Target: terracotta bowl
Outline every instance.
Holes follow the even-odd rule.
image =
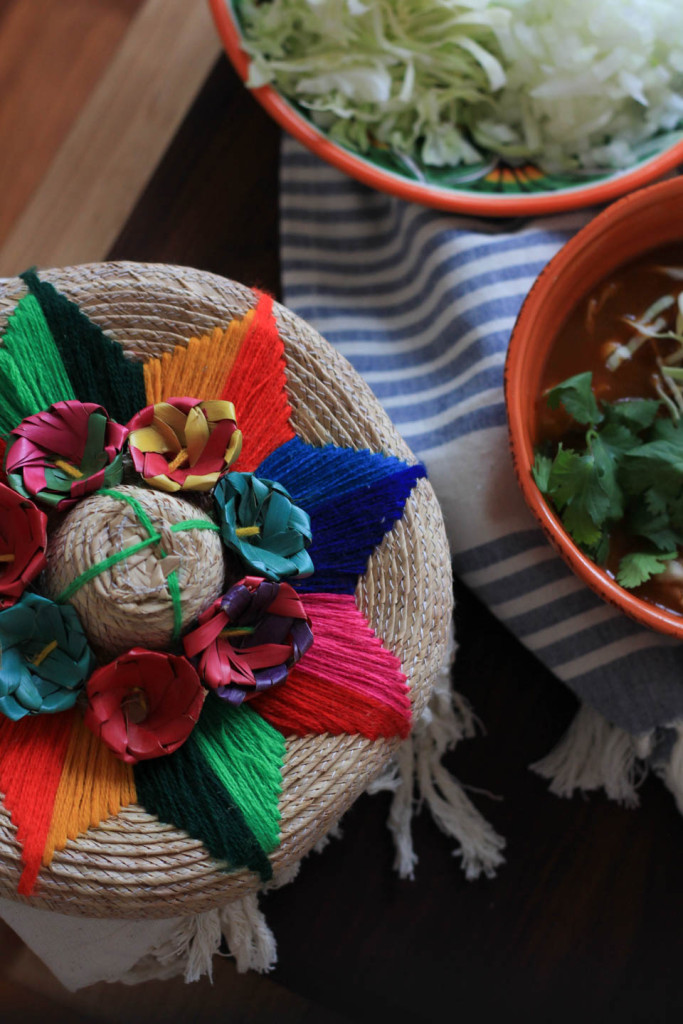
[[[629,168],[576,175],[545,172],[532,163],[512,166],[494,156],[483,157],[480,163],[458,168],[431,168],[378,145],[365,155],[336,143],[311,121],[303,108],[291,102],[273,86],[267,85],[253,90],[254,97],[280,126],[315,154],[340,170],[373,188],[407,201],[452,212],[477,216],[514,217],[554,213],[608,202],[660,178],[683,161],[682,123],[676,131],[662,131],[644,145],[635,164]],[[209,0],[214,19],[228,57],[240,77],[247,81],[250,59],[244,49],[241,12],[244,0]]]
[[[571,540],[553,509],[547,503],[532,478],[536,429],[535,397],[538,393],[543,369],[551,355],[559,331],[573,309],[598,283],[620,266],[661,245],[683,240],[683,176],[641,189],[609,206],[566,244],[541,273],[525,301],[512,334],[505,369],[505,391],[512,455],[518,480],[527,503],[548,537],[575,573],[603,598],[642,624],[683,639],[683,617],[646,602],[619,586],[610,575],[595,565]]]

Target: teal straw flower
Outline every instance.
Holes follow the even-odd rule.
[[[280,581],[288,578],[309,576],[313,571],[313,563],[306,549],[311,542],[312,536],[309,514],[294,504],[288,492],[279,483],[257,477],[251,473],[230,472],[219,481],[214,493],[217,516],[224,544],[238,555],[253,573],[273,581]]]
[[[61,712],[71,708],[94,666],[95,660],[76,612],[70,605],[60,606],[38,594],[24,594],[19,602],[0,612],[0,712],[15,722],[28,714]]]

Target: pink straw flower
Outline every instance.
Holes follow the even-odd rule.
[[[82,497],[103,487],[114,486],[120,482],[123,470],[121,453],[127,434],[125,427],[109,419],[106,411],[100,405],[72,400],[56,403],[45,411],[29,416],[10,432],[5,457],[5,469],[9,485],[20,494],[63,511],[74,505]]]

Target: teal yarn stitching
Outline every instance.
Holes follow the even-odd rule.
[[[262,881],[268,881],[273,873],[270,861],[247,823],[244,815],[216,775],[192,736],[172,756],[135,764],[134,771],[138,800],[150,814],[158,816],[159,820],[171,823],[202,842],[216,860],[227,862],[231,870],[245,866],[260,875]]]
[[[243,813],[246,821],[263,849],[270,852],[278,846],[280,834],[279,798],[282,790],[282,769],[286,754],[285,738],[246,704],[237,710],[210,693],[205,702],[199,722],[193,734],[199,748],[216,775]]]
[[[26,295],[17,305],[10,318],[0,346],[0,433],[8,433],[26,417],[46,410],[54,403],[75,398],[71,383],[40,306],[32,295]]]
[[[35,271],[29,270],[20,275],[39,303],[74,390],[80,401],[101,404],[112,419],[125,424],[138,411],[147,405],[142,364],[128,359],[120,345],[111,339],[81,311],[77,305],[58,292],[50,283],[41,281]]]

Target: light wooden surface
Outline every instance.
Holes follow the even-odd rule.
[[[61,144],[8,233],[0,240],[0,275],[11,276],[31,265],[56,266],[101,260],[108,251],[220,52],[220,45],[204,0],[146,0],[129,23],[118,49],[104,24],[96,46],[101,61],[108,64],[99,78],[91,60],[68,70],[73,80],[66,105],[62,110],[61,81],[69,77],[61,65],[62,58],[81,51],[83,40],[80,27],[84,6],[91,21],[103,10],[121,31],[135,6],[132,0],[124,0],[120,5],[97,0],[42,0],[42,20],[22,32],[12,26],[22,16],[16,3],[3,20],[12,31],[11,49],[19,48],[16,62],[6,59],[12,89],[3,101],[6,130],[21,119],[25,84],[21,70],[21,51],[26,48],[32,68],[31,92],[35,111],[34,130],[40,134],[42,124],[48,125],[52,146],[45,143],[43,157],[55,149],[55,135],[62,133]],[[43,73],[38,57],[41,50],[61,55],[38,97],[35,78]],[[19,151],[10,173],[23,180],[26,172],[31,178],[31,165]],[[50,126],[52,109],[58,110],[59,130]],[[17,191],[14,202],[21,205],[28,187]],[[74,108],[80,105],[80,113],[73,119]]]
[[[2,146],[0,165],[0,247],[42,180],[54,157],[120,43],[143,0],[0,0],[0,142]]]

